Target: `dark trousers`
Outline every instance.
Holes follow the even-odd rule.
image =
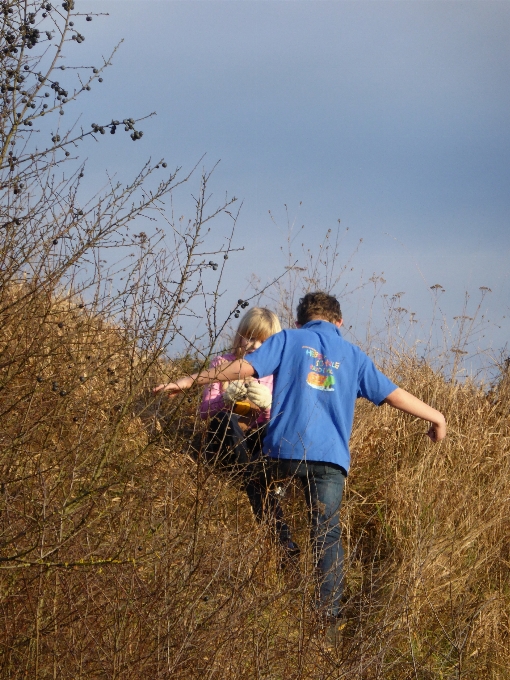
[[[207,459],[215,465],[224,470],[239,476],[243,488],[246,492],[254,514],[257,521],[261,523],[265,520],[273,524],[277,539],[284,548],[292,546],[290,529],[283,520],[283,513],[279,501],[279,496],[271,487],[266,468],[265,457],[262,451],[262,444],[265,431],[265,426],[245,432],[239,425],[239,416],[229,412],[219,412],[210,420],[206,452]]]
[[[330,619],[339,617],[343,587],[343,568],[344,556],[341,538],[340,517],[340,509],[345,481],[345,472],[337,466],[325,463],[280,459],[268,459],[268,481],[275,479],[281,480],[293,478],[299,479],[304,491],[306,501],[310,514],[311,529],[310,528],[317,578],[316,605],[321,614]]]

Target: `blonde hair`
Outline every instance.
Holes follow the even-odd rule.
[[[233,346],[233,351],[239,359],[242,355],[242,351],[241,342],[243,338],[247,340],[256,340],[263,342],[272,335],[281,331],[281,327],[279,319],[273,312],[266,308],[254,307],[243,316],[240,322],[235,335]]]

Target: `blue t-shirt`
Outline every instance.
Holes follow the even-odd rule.
[[[370,358],[357,347],[343,339],[337,327],[326,321],[314,320],[295,330],[285,330],[268,338],[259,349],[246,357],[260,378],[273,374],[274,382],[271,418],[264,440],[264,451],[269,457],[334,463],[348,471],[350,466],[349,441],[352,428],[355,402],[358,397],[363,397],[379,405],[397,386],[377,369]]]

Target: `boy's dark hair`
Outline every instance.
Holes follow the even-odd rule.
[[[314,319],[319,319],[334,323],[342,320],[342,315],[339,302],[336,298],[323,292],[319,291],[317,292],[308,293],[302,298],[301,298],[297,307],[297,323],[301,326]]]

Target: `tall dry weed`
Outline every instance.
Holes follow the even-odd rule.
[[[257,526],[236,480],[215,470],[194,454],[186,427],[193,422],[194,403],[160,405],[159,412],[166,431],[151,437],[134,409],[119,409],[132,365],[119,348],[119,330],[103,324],[102,335],[83,309],[63,311],[60,301],[54,311],[67,330],[45,329],[36,356],[25,362],[12,328],[2,333],[3,357],[11,356],[9,390],[2,393],[2,534],[1,677],[139,677],[145,674],[162,678],[505,678],[508,661],[509,564],[508,543],[509,454],[508,381],[505,373],[489,394],[474,384],[448,382],[424,363],[402,359],[391,371],[398,383],[444,411],[450,425],[449,438],[439,447],[426,442],[423,424],[388,408],[359,403],[352,442],[353,460],[342,516],[347,554],[344,640],[337,656],[325,651],[309,606],[313,583],[310,555],[303,555],[300,579],[280,573],[269,527]],[[68,361],[58,379],[67,394],[52,390],[52,378],[38,366],[55,340]],[[288,517],[304,547],[307,533],[303,501],[294,487],[289,487],[284,503]],[[17,336],[36,338],[38,326],[29,317],[16,320]],[[75,376],[92,363],[94,367],[83,384]],[[76,349],[73,322],[80,328],[81,347]],[[109,370],[115,356],[115,378]]]

